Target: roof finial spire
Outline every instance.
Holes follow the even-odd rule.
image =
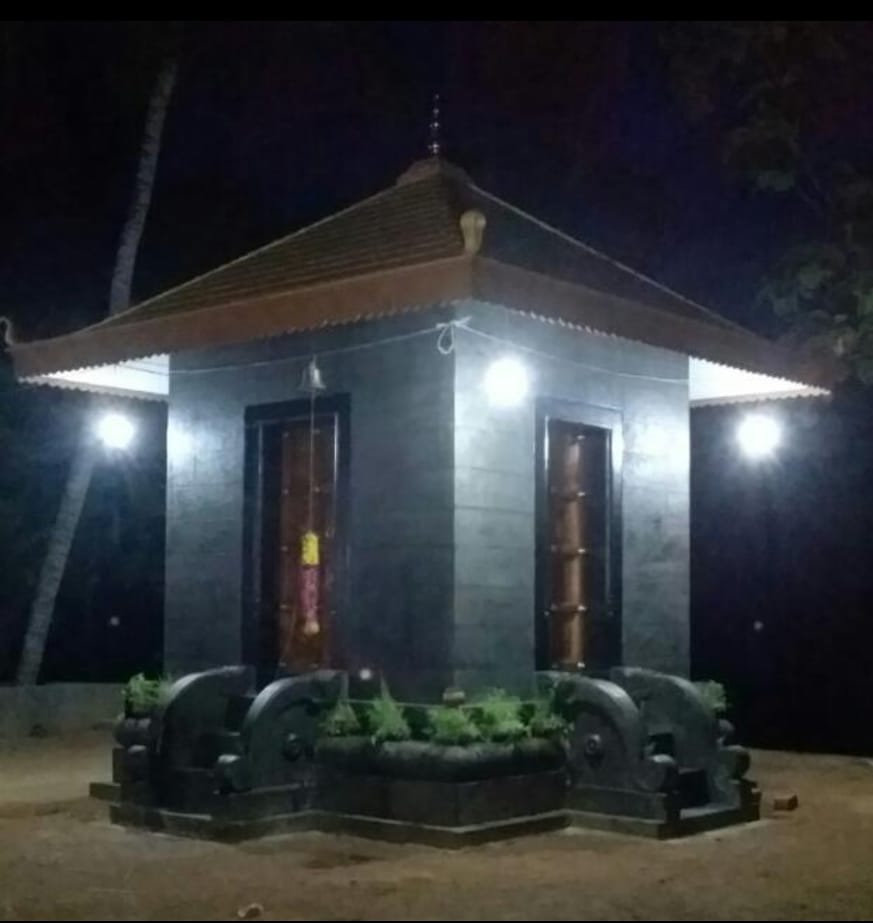
[[[441,146],[440,131],[441,127],[440,120],[440,95],[437,93],[433,95],[431,115],[431,120],[429,126],[429,136],[428,151],[432,157],[439,157],[441,150]]]

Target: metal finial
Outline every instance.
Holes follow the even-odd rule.
[[[429,138],[428,151],[432,157],[438,157],[441,151],[440,128],[440,98],[439,94],[434,94],[431,115],[431,120],[429,126]]]

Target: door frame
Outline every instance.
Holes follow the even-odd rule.
[[[277,645],[266,637],[273,613],[266,612],[263,564],[271,542],[265,531],[265,504],[268,485],[265,467],[265,454],[271,427],[278,429],[289,422],[308,421],[310,416],[310,399],[305,398],[250,406],[245,409],[243,541],[241,645],[244,662],[255,667],[259,687],[277,676],[278,654],[272,663],[268,662],[268,652]],[[337,667],[343,663],[343,623],[348,597],[348,514],[350,399],[348,394],[333,394],[315,397],[315,419],[333,417],[336,423],[334,453],[334,478],[335,516],[333,597],[330,601],[332,660]],[[278,554],[278,542],[272,552]]]
[[[547,597],[550,589],[550,501],[548,487],[549,457],[548,423],[553,420],[605,430],[608,439],[606,482],[607,528],[606,550],[607,562],[604,632],[586,660],[585,672],[591,674],[603,673],[622,662],[622,493],[623,427],[622,414],[617,410],[579,402],[548,398],[538,398],[535,403],[535,661],[537,670],[552,670],[550,654],[550,629]]]

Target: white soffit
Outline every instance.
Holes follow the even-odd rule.
[[[113,365],[100,366],[49,374],[28,379],[32,382],[140,398],[166,400],[169,393],[169,355],[159,355],[147,358],[127,361]]]
[[[689,398],[692,405],[701,406],[705,405],[795,397],[826,396],[827,390],[784,379],[747,371],[692,357],[689,360]],[[32,382],[142,398],[166,400],[169,393],[169,358],[166,354],[114,364],[80,369],[31,378]]]
[[[762,374],[747,371],[692,357],[689,361],[689,399],[693,406],[798,397],[826,396],[829,392],[825,389]]]

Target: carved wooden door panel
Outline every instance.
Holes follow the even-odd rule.
[[[313,430],[308,419],[289,421],[282,426],[280,454],[279,530],[277,578],[278,582],[276,623],[277,627],[279,667],[296,671],[331,665],[331,620],[335,578],[337,422],[335,415],[316,416]],[[318,536],[318,563],[314,579],[317,598],[314,620],[305,618],[302,581],[308,578],[303,575],[302,546],[304,534],[310,530]]]
[[[553,419],[548,422],[547,499],[548,521],[546,534],[548,545],[544,558],[547,562],[545,612],[548,625],[548,661],[554,668],[577,669],[585,666],[593,640],[592,635],[604,621],[607,589],[607,464],[608,438],[606,430]]]

